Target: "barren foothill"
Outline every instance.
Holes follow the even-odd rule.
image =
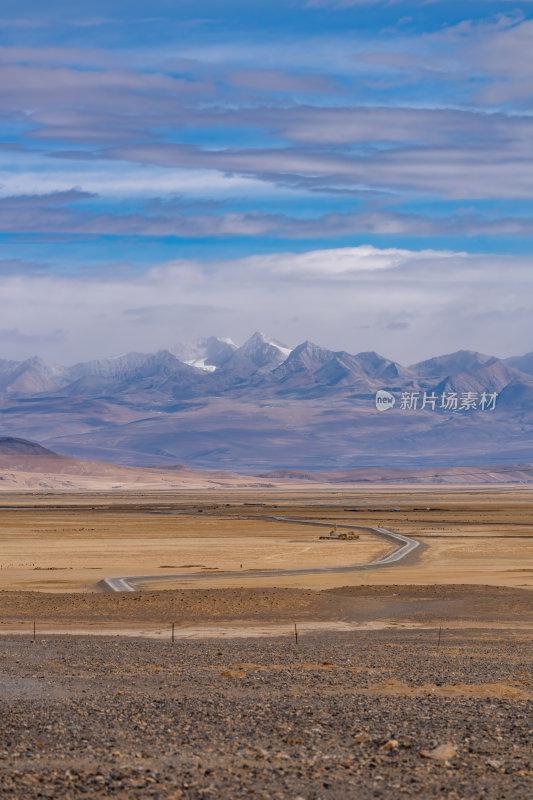
[[[313,490],[322,491],[326,488],[349,490],[356,486],[402,487],[416,485],[512,485],[532,483],[533,469],[527,464],[493,466],[398,469],[382,468],[359,468],[318,472],[296,469],[281,469],[255,474],[237,473],[221,469],[193,469],[181,464],[172,464],[165,467],[136,467],[97,461],[85,461],[60,455],[29,441],[0,436],[0,495],[7,495],[17,492],[28,494],[61,493],[74,495],[81,491],[90,492],[128,492],[132,493],[200,491],[204,490],[225,491]]]

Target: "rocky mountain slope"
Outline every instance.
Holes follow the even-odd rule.
[[[65,455],[134,465],[186,463],[199,469],[221,468],[246,472],[284,467],[314,470],[516,463],[533,461],[533,354],[505,360],[465,350],[405,366],[372,352],[352,354],[305,342],[292,349],[257,332],[239,348],[229,340],[208,338],[188,346],[151,354],[133,353],[67,367],[51,365],[36,357],[20,362],[0,360],[0,432],[5,436],[33,439]],[[395,401],[384,413],[376,408],[377,391],[385,390]]]

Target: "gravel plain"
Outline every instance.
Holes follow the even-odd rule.
[[[389,630],[305,635],[296,644],[294,637],[163,641],[112,637],[50,636],[32,641],[28,636],[0,636],[0,797],[5,798],[121,798],[131,800],[187,798],[285,798],[312,800],[335,798],[449,798],[455,800],[529,800],[533,795],[533,638],[531,631],[443,630],[439,647],[437,630]]]

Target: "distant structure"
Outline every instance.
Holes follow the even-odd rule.
[[[338,530],[337,523],[335,523],[333,528],[327,536],[320,536],[319,538],[322,540],[339,540],[346,541],[355,540],[360,538],[358,534],[353,531],[339,533]]]

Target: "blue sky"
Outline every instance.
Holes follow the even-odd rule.
[[[35,353],[66,362],[133,349],[154,349],[200,335],[230,335],[240,341],[258,327],[293,344],[308,338],[338,349],[376,349],[405,362],[462,346],[507,355],[533,349],[531,256],[533,169],[533,3],[312,0],[237,2],[156,0],[149,4],[118,0],[50,3],[2,0],[0,22],[0,358],[23,358]]]

